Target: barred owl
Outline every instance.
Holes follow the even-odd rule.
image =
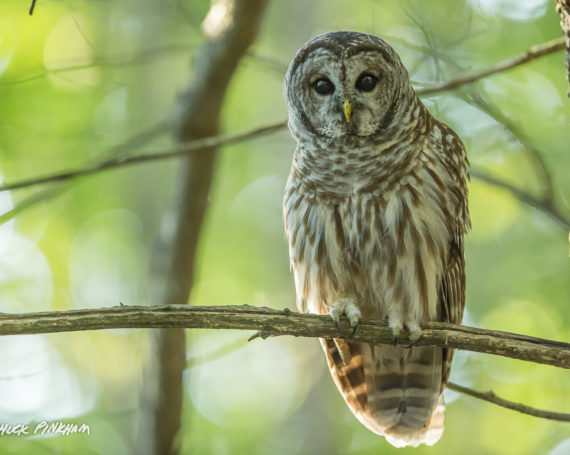
[[[467,199],[468,162],[462,142],[452,129],[433,118],[413,91],[406,70],[396,52],[381,38],[356,32],[334,32],[315,37],[299,50],[288,68],[285,84],[285,95],[289,112],[289,128],[297,143],[290,175],[286,186],[283,211],[299,311],[329,315],[336,321],[346,316],[355,330],[360,318],[386,320],[395,337],[405,328],[415,340],[421,335],[420,323],[427,321],[462,322],[465,294],[465,276],[463,237],[470,227]],[[429,346],[373,345],[338,339],[321,339],[333,379],[350,409],[363,425],[398,447],[424,443],[432,446],[442,435],[445,408],[442,393],[449,376],[453,353],[451,349]]]

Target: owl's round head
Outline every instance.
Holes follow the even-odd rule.
[[[330,138],[339,138],[345,136],[369,136],[379,134],[393,123],[400,109],[408,109],[402,102],[410,98],[413,94],[408,75],[397,53],[383,40],[375,36],[356,32],[343,31],[327,33],[316,37],[308,42],[297,52],[288,69],[285,82],[285,95],[289,111],[289,126],[294,136],[298,138],[307,134]]]

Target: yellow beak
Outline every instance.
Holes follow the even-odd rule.
[[[351,122],[350,121],[351,113],[351,106],[349,101],[347,100],[345,100],[344,107],[344,113],[347,123]]]

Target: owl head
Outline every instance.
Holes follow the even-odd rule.
[[[400,110],[409,108],[403,102],[415,95],[409,81],[408,74],[396,52],[383,40],[375,36],[356,32],[342,31],[327,33],[316,37],[308,42],[297,52],[288,69],[285,82],[285,95],[289,111],[289,126],[294,136],[299,139],[308,135],[331,138],[378,135],[391,126]]]

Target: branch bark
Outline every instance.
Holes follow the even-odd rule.
[[[152,307],[124,306],[91,310],[79,310],[16,314],[0,314],[0,335],[32,334],[119,328],[195,328],[253,330],[258,332],[251,338],[287,335],[306,337],[343,338],[376,344],[389,344],[393,342],[391,329],[382,321],[361,321],[355,334],[351,337],[352,328],[346,320],[341,320],[340,333],[330,317],[254,306],[204,306],[170,305]],[[505,332],[481,329],[438,322],[429,322],[422,325],[422,335],[415,345],[434,345],[478,352],[570,369],[570,344],[566,343]],[[403,332],[398,337],[398,344],[407,345],[411,342],[407,333]]]

